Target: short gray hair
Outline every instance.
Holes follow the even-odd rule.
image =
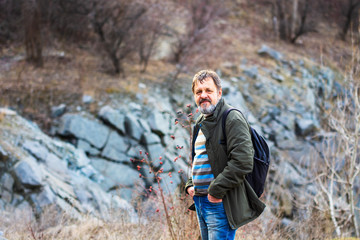
[[[194,94],[194,90],[196,83],[199,81],[201,84],[205,79],[210,78],[211,78],[214,82],[218,90],[221,89],[221,80],[217,73],[215,71],[209,70],[202,70],[195,74],[194,78],[193,76],[192,87],[192,91]]]

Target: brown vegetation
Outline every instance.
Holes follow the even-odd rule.
[[[337,34],[332,23],[319,19],[317,32],[299,36],[295,46],[278,40],[272,29],[272,6],[255,2],[237,1],[227,1],[220,7],[215,3],[205,4],[206,0],[195,8],[190,7],[197,1],[182,2],[177,8],[174,2],[146,0],[146,12],[139,11],[145,7],[135,2],[126,7],[122,5],[115,5],[109,2],[109,6],[92,1],[87,5],[76,1],[72,2],[59,1],[59,6],[54,3],[51,6],[39,1],[41,12],[41,38],[38,42],[42,47],[33,46],[29,53],[42,53],[43,69],[33,68],[22,61],[25,49],[22,45],[23,31],[19,28],[18,19],[21,19],[21,6],[11,1],[1,2],[0,15],[4,26],[1,30],[0,60],[1,105],[15,108],[27,117],[36,121],[45,129],[49,126],[48,121],[50,106],[62,103],[81,104],[80,99],[83,94],[99,96],[111,92],[134,91],[138,90],[133,83],[139,79],[146,79],[146,81],[157,81],[170,78],[178,82],[183,81],[181,75],[187,77],[200,68],[222,68],[222,63],[230,62],[236,64],[246,58],[249,63],[267,64],[255,54],[263,42],[281,50],[291,59],[308,58],[325,65],[342,69],[351,61],[351,43],[337,40]],[[173,54],[180,64],[173,64],[170,59],[151,60],[152,54],[156,53],[156,40],[174,37]],[[179,31],[179,23],[188,16],[186,32],[174,34],[175,30]],[[116,27],[112,22],[123,16],[129,20]],[[116,72],[124,71],[126,76],[112,76],[105,73],[112,70]],[[97,31],[96,26],[103,21],[105,16],[109,17]],[[105,9],[114,11],[113,15],[103,14]],[[101,11],[95,12],[97,6],[101,7]],[[44,8],[51,10],[44,14]],[[40,111],[34,110],[34,104]],[[230,74],[239,74],[235,71]],[[132,49],[125,48],[130,45]],[[121,32],[115,32],[120,28]]]

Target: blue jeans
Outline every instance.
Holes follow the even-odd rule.
[[[235,234],[236,230],[231,229],[227,219],[225,211],[222,202],[218,203],[210,203],[207,196],[194,196],[194,200],[196,209],[197,216],[201,232],[202,240],[232,240],[235,238]]]

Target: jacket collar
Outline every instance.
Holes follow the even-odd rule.
[[[225,102],[223,98],[221,98],[218,103],[212,115],[205,117],[202,113],[198,119],[197,124],[205,119],[208,121],[213,121],[217,122],[219,118],[220,115],[220,119],[221,118],[223,110],[223,106],[225,105]]]

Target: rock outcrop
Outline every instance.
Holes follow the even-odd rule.
[[[175,120],[186,120],[193,104],[190,87],[184,93],[170,94],[155,85],[147,96],[137,96],[136,100],[122,97],[106,105],[99,104],[101,108],[96,116],[83,111],[66,113],[66,106],[53,107],[53,114],[58,120],[52,131],[55,135],[51,137],[46,135],[34,124],[22,118],[13,111],[6,109],[0,109],[0,209],[10,205],[20,208],[31,207],[39,211],[46,206],[53,205],[64,211],[71,211],[74,215],[87,212],[106,218],[110,207],[114,206],[135,221],[137,217],[133,208],[128,202],[138,194],[156,183],[152,173],[161,169],[162,185],[166,193],[173,193],[186,178],[189,171],[188,159],[189,145],[189,132],[184,124],[175,124]],[[319,150],[316,135],[324,131],[321,123],[327,118],[324,110],[331,108],[333,99],[344,94],[344,90],[336,80],[335,74],[331,69],[287,60],[284,55],[264,45],[259,51],[259,56],[269,58],[276,66],[270,69],[255,65],[237,64],[226,66],[242,74],[238,76],[221,76],[223,80],[223,96],[227,102],[241,110],[247,118],[251,125],[266,137],[271,148],[272,160],[268,183],[282,187],[277,188],[279,198],[271,200],[280,215],[284,216],[284,222],[289,222],[296,210],[292,200],[296,199],[300,204],[309,200],[301,195],[305,191],[312,196],[316,194],[312,183],[306,180],[306,173],[311,161],[316,161]],[[145,158],[150,162],[150,166],[144,163]],[[184,107],[191,102],[191,108]]]

